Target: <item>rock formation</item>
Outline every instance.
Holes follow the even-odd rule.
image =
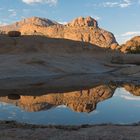
[[[134,37],[128,41],[124,44],[120,46],[120,48],[121,52],[128,53],[140,53],[140,36],[135,36],[137,37]]]
[[[100,47],[107,48],[116,48],[114,47],[119,45],[118,44],[113,34],[103,29],[102,29],[98,26],[98,22],[94,19],[90,17],[86,17],[86,18],[81,17],[77,18],[65,25],[60,24],[56,22],[52,21],[48,19],[47,19],[35,17],[31,18],[28,18],[23,20],[19,22],[17,22],[11,25],[0,27],[0,30],[3,31],[7,32],[13,30],[21,31],[22,35],[44,35],[53,38],[62,38],[79,41],[86,42],[96,45]]]
[[[111,97],[114,93],[115,89],[116,88],[111,86],[105,85],[101,85],[91,89],[78,91],[63,93],[52,93],[40,96],[20,96],[20,99],[16,101],[14,100],[8,99],[8,97],[0,97],[0,101],[14,104],[22,108],[27,111],[33,112],[42,110],[46,110],[56,106],[63,105],[67,106],[68,107],[77,112],[90,112],[96,109],[96,104]]]
[[[98,22],[94,19],[90,17],[85,18],[81,17],[74,19],[73,21],[67,24],[67,26],[69,26],[76,27],[74,26],[81,27],[85,27],[83,26],[89,27],[93,27],[98,28]]]

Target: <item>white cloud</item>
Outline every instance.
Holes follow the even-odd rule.
[[[117,40],[120,44],[124,43],[132,38],[132,37],[136,36],[140,36],[140,31],[130,31],[117,35],[115,35],[115,36]]]
[[[132,4],[131,0],[123,0],[123,2],[122,4],[121,2],[119,6],[123,8],[130,6]]]
[[[93,15],[92,17],[97,20],[101,20],[101,17],[97,16],[98,15]]]
[[[15,9],[8,9],[8,12],[11,14],[8,16],[13,17],[17,16],[17,13]]]
[[[103,3],[103,6],[106,7],[114,7],[118,6],[119,3],[117,2],[107,2]]]
[[[120,36],[126,37],[124,36],[131,36],[140,35],[140,31],[130,31],[128,32],[124,33]]]
[[[62,21],[57,22],[60,24],[66,25],[68,22]]]
[[[113,2],[107,1],[109,2],[105,2],[101,5],[103,5],[103,7],[118,7],[125,8],[130,6],[131,4],[132,6],[132,0],[123,0],[119,2]]]
[[[40,3],[46,3],[50,5],[56,5],[57,4],[57,0],[22,0],[23,2],[27,4]]]

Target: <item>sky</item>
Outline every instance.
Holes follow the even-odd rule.
[[[97,20],[100,28],[106,29],[114,34],[117,40],[120,44],[125,42],[127,40],[134,36],[139,35],[140,35],[140,0],[0,0],[0,26],[12,23],[16,21],[18,21],[24,18],[35,16],[39,17],[48,18],[54,20],[58,22],[65,23],[70,21],[80,16],[86,17],[87,16],[91,16]]]

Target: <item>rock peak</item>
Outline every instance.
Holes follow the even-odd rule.
[[[60,24],[56,22],[49,19],[37,17],[34,16],[29,18],[24,19],[20,22],[18,23],[28,24],[32,24],[40,26],[48,26]]]
[[[89,16],[87,17],[79,17],[73,20],[73,21],[67,24],[70,26],[79,26],[82,27],[80,26],[92,27],[96,27],[97,29],[98,25],[98,22],[93,18]]]

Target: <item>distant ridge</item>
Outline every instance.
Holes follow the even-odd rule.
[[[58,25],[59,23],[56,22],[49,19],[37,17],[29,17],[31,18],[26,18],[18,22],[16,22],[12,24],[3,26],[4,27],[0,27],[0,29],[2,29],[6,31],[13,30],[20,30],[21,27],[25,25],[32,25],[46,27],[54,25]]]

